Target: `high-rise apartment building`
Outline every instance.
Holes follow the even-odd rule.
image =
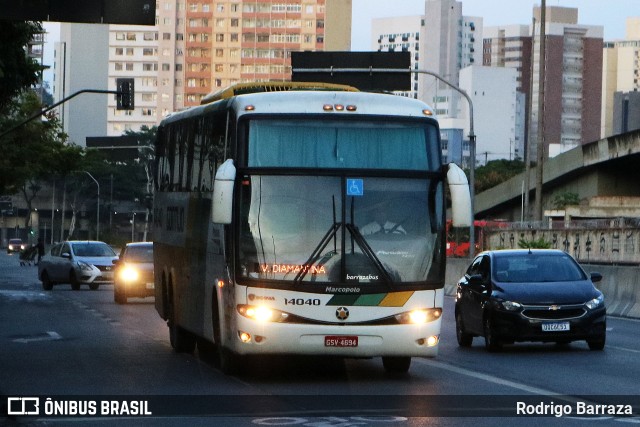
[[[425,14],[421,34],[423,42],[420,68],[434,72],[458,87],[460,70],[471,65],[478,65],[482,63],[482,43],[483,21],[481,17],[470,17],[462,15],[462,2],[453,0],[427,0],[425,4]],[[459,104],[461,96],[447,85],[428,75],[419,76],[420,94],[419,98],[432,105],[440,117],[457,117],[461,108]]]
[[[462,16],[462,2],[454,0],[425,0],[425,15],[375,19],[372,23],[372,50],[385,51],[410,51],[412,68],[432,71],[453,84],[458,86],[460,70],[471,65],[478,65],[482,63],[482,18]],[[411,91],[404,94],[421,100],[431,105],[440,116],[457,116],[459,112],[458,100],[460,95],[445,84],[429,75],[421,74],[414,77]]]
[[[637,110],[629,107],[637,104],[638,93],[640,93],[640,17],[627,18],[625,40],[605,42],[603,54],[602,97],[602,118],[601,137],[613,135],[624,129],[631,129],[634,125],[624,127],[624,120],[620,120],[619,126],[614,126],[615,120],[624,118],[618,115]],[[616,102],[616,93],[618,97],[618,102]]]
[[[413,16],[382,18],[373,19],[371,24],[372,32],[371,47],[372,51],[389,52],[410,52],[411,69],[418,69],[420,65],[420,40],[421,24],[425,17],[418,15]],[[397,92],[397,94],[417,99],[419,94],[418,74],[411,77],[411,89],[407,91]]]
[[[171,112],[199,104],[202,96],[236,82],[278,80],[289,80],[291,75],[291,51],[349,51],[351,41],[351,0],[156,0],[156,26],[134,26],[112,25],[108,26],[108,40],[102,37],[99,27],[95,25],[97,40],[91,32],[82,35],[82,40],[73,43],[91,43],[98,52],[104,53],[104,64],[98,61],[103,70],[94,73],[94,79],[104,76],[104,88],[116,90],[116,78],[134,78],[135,90],[135,109],[131,111],[117,111],[115,95],[103,96],[104,114],[97,111],[86,111],[107,125],[106,135],[117,136],[129,129],[136,131],[143,125],[150,126],[158,124],[162,118]],[[64,68],[57,71],[60,76],[60,86],[69,87],[69,73],[74,72],[91,72],[94,63],[74,63],[67,61]],[[76,121],[76,114],[66,114],[66,120]],[[84,144],[84,139],[78,136],[78,143]],[[93,133],[84,136],[97,136]]]
[[[549,155],[553,156],[587,142],[599,139],[600,133],[601,83],[603,28],[599,26],[578,25],[578,8],[547,7],[545,29],[546,61],[544,105],[545,141]],[[538,126],[540,48],[540,7],[534,7],[535,28],[523,26],[489,28],[484,43],[484,65],[512,67],[518,69],[519,91],[529,94],[531,86],[531,129],[529,133],[532,148],[536,145]],[[532,86],[529,77],[533,76]],[[532,58],[533,68],[529,58]]]

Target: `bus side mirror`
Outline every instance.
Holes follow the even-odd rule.
[[[227,159],[218,169],[215,176],[212,201],[212,222],[220,224],[230,224],[232,218],[233,196],[234,183],[236,174],[236,169],[233,163],[233,159]]]
[[[469,185],[467,178],[463,170],[454,163],[448,165],[447,177],[452,203],[452,223],[454,227],[471,227],[471,201]]]

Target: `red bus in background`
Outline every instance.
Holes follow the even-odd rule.
[[[468,257],[470,248],[469,233],[469,228],[465,227],[453,227],[450,219],[446,222],[446,234],[447,238],[446,245],[446,257]],[[501,228],[506,225],[506,221],[500,220],[474,220],[474,233],[476,249],[474,255],[488,248],[485,248],[485,233],[487,229]]]

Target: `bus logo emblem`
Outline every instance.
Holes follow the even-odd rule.
[[[336,317],[340,320],[346,320],[349,316],[349,312],[348,308],[344,307],[339,307],[336,311]]]

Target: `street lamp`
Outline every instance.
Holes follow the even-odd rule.
[[[471,219],[469,240],[470,246],[470,252],[469,254],[472,258],[475,254],[475,236],[474,223],[475,213],[474,209],[475,187],[475,174],[476,152],[476,136],[474,132],[474,125],[473,104],[471,99],[467,92],[433,72],[425,70],[413,70],[411,71],[420,74],[426,74],[432,76],[441,81],[464,96],[469,105],[469,116],[470,126],[469,130],[470,154],[471,161],[470,170],[470,175],[469,179],[470,183]]]
[[[100,186],[97,180],[87,171],[82,171],[85,173],[96,183],[97,187],[97,203],[96,224],[96,240],[99,240],[99,222],[100,200]]]

